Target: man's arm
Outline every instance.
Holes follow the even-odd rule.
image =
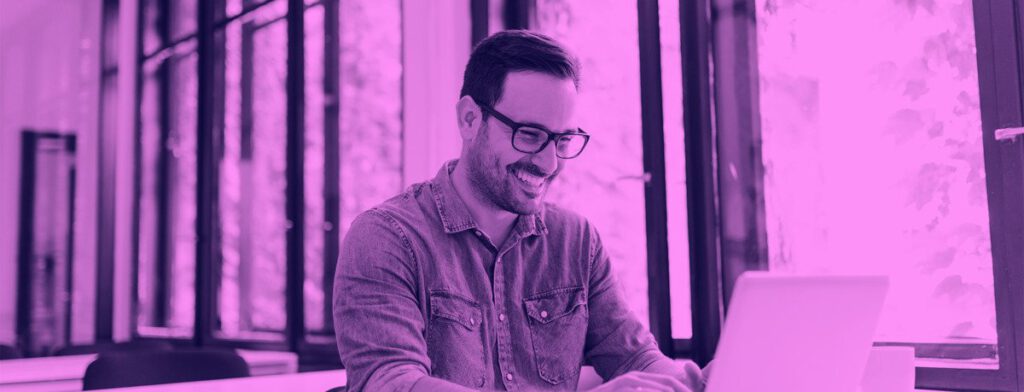
[[[394,220],[383,212],[372,210],[359,215],[353,222],[342,246],[335,276],[333,311],[337,343],[342,362],[346,367],[349,390],[354,391],[462,391],[467,389],[452,383],[429,376],[430,362],[423,333],[424,323],[417,298],[417,269],[408,238]]]
[[[621,292],[620,286],[612,273],[609,257],[605,252],[599,236],[595,229],[587,224],[591,253],[590,290],[588,302],[590,317],[585,348],[587,361],[606,381],[633,371],[639,371],[669,375],[695,390],[699,390],[702,382],[700,369],[691,362],[677,362],[667,357],[660,352],[653,337],[630,310]]]

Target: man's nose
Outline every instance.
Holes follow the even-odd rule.
[[[556,154],[556,147],[554,142],[551,142],[542,150],[534,154],[531,158],[531,163],[543,170],[545,174],[550,175],[557,170],[559,159]]]

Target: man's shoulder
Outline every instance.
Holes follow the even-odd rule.
[[[549,232],[558,232],[566,234],[586,235],[593,229],[591,224],[587,218],[577,212],[549,202],[544,205],[543,222]]]
[[[359,213],[353,221],[351,229],[358,230],[362,224],[377,222],[385,222],[394,229],[396,225],[415,227],[426,223],[430,217],[428,213],[429,204],[429,182],[422,182],[409,186],[402,192],[390,198]]]

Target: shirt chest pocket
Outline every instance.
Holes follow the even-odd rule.
[[[570,380],[575,380],[582,365],[583,352],[588,321],[586,294],[582,288],[566,288],[547,292],[525,299],[524,304],[528,320],[534,354],[540,378],[552,384],[557,384]]]
[[[479,381],[484,374],[484,361],[483,338],[481,325],[482,313],[480,305],[469,299],[444,291],[432,291],[429,296],[430,304],[430,312],[426,331],[427,349],[431,364],[431,374],[472,388],[479,387]]]

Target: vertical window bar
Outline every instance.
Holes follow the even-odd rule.
[[[303,268],[304,246],[303,242],[304,220],[303,212],[304,192],[303,170],[304,146],[304,12],[303,0],[288,0],[287,21],[287,74],[286,81],[287,101],[286,179],[286,214],[289,224],[287,235],[286,299],[288,342],[291,349],[296,350],[303,340],[304,330],[303,287],[304,273]]]
[[[758,80],[755,0],[713,0],[712,18],[712,49],[714,57],[714,98],[718,175],[723,306],[727,309],[735,282],[742,273],[748,270],[768,270],[767,236],[765,227],[763,173],[760,144],[760,122],[758,92]]]
[[[691,348],[692,358],[702,366],[712,359],[721,328],[721,299],[719,286],[717,227],[711,106],[709,56],[710,33],[709,28],[709,0],[681,1],[680,6],[681,40],[683,65],[684,123],[688,224],[691,269],[693,336]]]
[[[671,357],[674,350],[672,337],[668,253],[667,203],[665,171],[663,114],[662,105],[660,39],[658,0],[637,0],[638,24],[643,154],[643,163],[645,174],[645,189],[647,248],[647,267],[650,328],[662,352]]]
[[[340,83],[340,20],[338,0],[324,0],[324,26],[325,30],[324,49],[324,94],[325,98],[324,117],[324,149],[325,157],[324,202],[325,220],[329,228],[324,231],[324,264],[322,280],[322,286],[324,293],[324,320],[325,332],[333,332],[333,281],[340,249],[340,149],[341,145],[340,124],[340,104],[341,100]]]
[[[196,221],[196,254],[194,343],[199,346],[207,345],[211,340],[216,318],[214,303],[215,299],[214,264],[218,250],[214,236],[216,232],[217,176],[217,167],[215,149],[219,142],[214,131],[216,90],[216,84],[214,21],[216,1],[198,1],[197,6],[197,57],[198,94],[197,101],[197,160]]]
[[[101,96],[98,112],[98,144],[99,170],[97,193],[97,248],[96,265],[97,271],[95,325],[95,340],[100,343],[113,341],[114,269],[115,179],[115,129],[107,129],[105,115],[106,111],[103,107],[108,101]],[[117,65],[109,63],[108,51],[119,44],[117,37],[109,40],[109,32],[114,28],[113,24],[117,23],[118,0],[103,0],[100,43],[101,64],[100,68],[101,94],[109,94],[105,87],[107,78],[118,78],[116,73],[105,73],[107,69]]]
[[[138,337],[139,287],[139,247],[140,213],[142,152],[141,139],[141,117],[143,61],[143,27],[142,23],[144,6],[143,1],[136,1],[135,22],[130,28],[134,28],[136,61],[132,64],[135,70],[132,88],[135,99],[132,107],[132,119],[133,154],[132,162],[133,172],[132,205],[131,250],[132,278],[130,316],[130,333],[133,339]]]
[[[505,0],[505,6],[503,12],[504,23],[507,29],[529,29],[531,26],[531,16],[535,14],[535,0]]]
[[[211,183],[214,187],[213,199],[205,201],[197,199],[197,202],[211,204],[214,208],[210,215],[213,238],[211,238],[213,253],[210,259],[209,274],[209,301],[207,314],[211,317],[210,326],[211,335],[221,329],[219,292],[222,280],[221,233],[220,227],[219,166],[225,155],[224,131],[225,127],[226,90],[227,86],[226,73],[226,34],[219,34],[216,21],[224,19],[225,7],[225,0],[199,0],[199,2],[212,2],[213,26],[210,31],[213,48],[212,52],[211,79],[213,93],[210,104],[212,108],[210,131],[212,139],[217,141],[211,148],[213,157],[210,162],[218,169],[213,172]],[[200,293],[196,290],[196,299]]]
[[[156,220],[157,226],[156,233],[157,237],[156,241],[155,270],[156,275],[153,280],[155,284],[154,307],[154,326],[167,327],[170,310],[170,287],[173,279],[171,235],[172,211],[171,199],[172,183],[171,174],[172,154],[168,147],[171,130],[171,85],[170,77],[172,76],[170,60],[164,60],[159,66],[157,71],[159,80],[158,105],[159,134],[158,139],[159,143],[156,174],[157,180],[156,191],[157,207]]]
[[[36,198],[35,193],[36,161],[34,160],[37,142],[36,133],[29,130],[23,130],[21,138],[21,166],[18,240],[17,283],[16,328],[17,346],[30,355],[37,355],[32,351],[34,342],[31,325],[32,305],[35,301],[33,294],[32,251],[34,229],[32,224]]]
[[[488,36],[489,28],[489,0],[470,0],[471,26],[471,47],[475,47],[475,45]]]

